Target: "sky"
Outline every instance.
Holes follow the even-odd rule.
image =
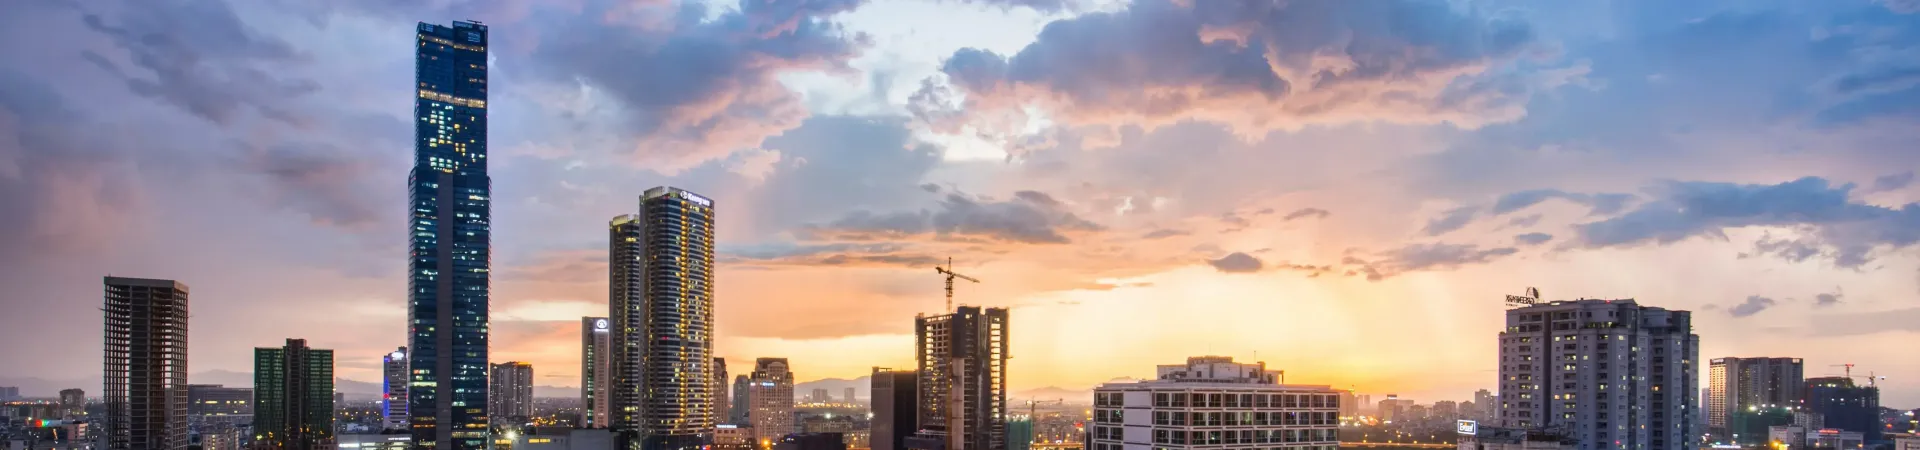
[[[532,361],[541,385],[577,386],[580,317],[607,314],[606,221],[635,209],[643,189],[672,184],[715,199],[719,224],[717,352],[742,374],[756,357],[790,357],[799,379],[850,378],[912,363],[912,316],[942,309],[940,262],[983,281],[957,286],[957,303],[1012,308],[1010,387],[1080,389],[1200,355],[1227,355],[1287,370],[1288,380],[1433,401],[1493,388],[1504,297],[1537,286],[1548,299],[1617,298],[1692,312],[1701,356],[1803,356],[1808,375],[1839,375],[1838,363],[1883,376],[1883,405],[1920,408],[1920,183],[1920,4],[1913,1],[1686,1],[1359,0],[1274,2],[1031,0],[738,1],[598,0],[177,0],[121,1],[20,0],[0,9],[0,319],[0,377],[98,378],[103,275],[177,279],[192,287],[191,370],[250,371],[250,348],[297,337],[335,351],[342,378],[376,380],[380,356],[403,344],[413,30],[418,21],[483,20],[491,30],[489,121],[493,196],[492,360]]]

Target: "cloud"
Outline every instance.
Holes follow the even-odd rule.
[[[935,210],[927,210],[878,214],[860,210],[827,224],[803,227],[798,233],[807,239],[864,241],[927,237],[938,239],[982,239],[990,241],[1035,244],[1060,244],[1072,241],[1067,235],[1071,233],[1101,231],[1104,227],[1081,218],[1051,196],[1035,191],[1018,191],[1012,200],[998,201],[972,197],[957,192],[946,195]]]
[[[1872,188],[1867,192],[1881,192],[1899,190],[1904,188],[1912,183],[1915,178],[1915,171],[1909,171],[1904,173],[1892,174],[1878,177],[1873,181]]]
[[[1302,208],[1289,213],[1283,216],[1282,221],[1292,221],[1297,219],[1310,218],[1325,218],[1329,216],[1330,212],[1326,210],[1317,208]]]
[[[1220,272],[1231,273],[1250,273],[1260,271],[1265,264],[1257,258],[1242,252],[1234,252],[1218,259],[1208,260],[1208,264]]]
[[[392,189],[380,189],[383,185],[376,175],[382,173],[369,161],[330,144],[311,142],[286,142],[268,147],[243,149],[234,162],[242,172],[257,174],[269,181],[270,204],[287,205],[310,216],[316,223],[357,230],[370,230],[384,223],[381,219],[392,215],[380,209],[399,198]]]
[[[907,245],[899,243],[835,243],[806,245],[790,244],[779,244],[742,248],[723,249],[718,259],[721,264],[764,267],[803,267],[822,266],[845,267],[893,267],[924,268],[941,264],[945,259],[925,254],[911,253]]]
[[[1815,296],[1814,307],[1828,307],[1837,305],[1841,303],[1844,297],[1843,293],[1837,286],[1835,292],[1829,293],[1820,293]]]
[[[134,155],[70,126],[84,120],[52,86],[34,78],[0,67],[0,211],[8,211],[0,216],[0,261],[11,267],[31,266],[29,255],[50,255],[105,244],[131,226],[129,219],[145,213],[147,191],[139,188],[137,166],[126,161]]]
[[[290,43],[249,27],[222,1],[155,1],[119,3],[121,14],[86,13],[82,22],[124,51],[123,59],[152,74],[151,79],[129,74],[103,55],[86,51],[85,59],[124,81],[129,90],[138,95],[156,99],[218,124],[231,125],[240,119],[245,109],[269,118],[295,124],[304,123],[300,110],[287,100],[318,93],[320,86],[312,80],[285,78],[303,71],[283,70],[306,60]]]
[[[823,115],[809,118],[798,128],[786,131],[765,141],[764,148],[782,154],[781,162],[749,196],[753,211],[746,218],[753,238],[762,238],[808,224],[834,220],[853,210],[888,210],[912,207],[926,198],[926,194],[943,192],[940,185],[925,180],[927,173],[939,165],[945,152],[942,148],[915,140],[905,126],[906,118]]]
[[[1170,229],[1156,229],[1141,236],[1142,239],[1160,239],[1170,237],[1183,236],[1192,234],[1186,231]]]
[[[1656,198],[1619,217],[1577,225],[1576,244],[1587,249],[1638,245],[1648,243],[1665,244],[1702,236],[1725,239],[1724,230],[1751,226],[1798,227],[1803,235],[1782,248],[1779,243],[1763,244],[1767,248],[1794,250],[1780,255],[1805,255],[1806,249],[1813,249],[1839,267],[1858,268],[1873,260],[1880,248],[1901,249],[1920,241],[1920,202],[1892,208],[1854,202],[1849,199],[1852,183],[1833,187],[1825,178],[1807,177],[1775,185],[1759,185],[1710,182],[1664,182],[1653,189]]]
[[[1727,309],[1730,315],[1737,318],[1748,317],[1758,313],[1776,304],[1775,300],[1771,298],[1754,295],[1746,298],[1744,302]]]
[[[1151,128],[1187,119],[1232,123],[1240,132],[1256,136],[1260,130],[1291,129],[1307,124],[1376,121],[1425,124],[1448,123],[1469,128],[1520,117],[1526,94],[1548,82],[1503,69],[1535,46],[1535,32],[1525,23],[1479,16],[1438,2],[1408,1],[1252,3],[1139,0],[1118,11],[1092,13],[1049,23],[1034,42],[1010,57],[969,47],[953,52],[941,69],[950,83],[965,93],[967,111],[1017,114],[1022,106],[1038,106],[1064,122],[1078,124],[1140,124]],[[927,84],[922,91],[943,88]]]
[[[1522,228],[1529,227],[1536,225],[1540,220],[1544,218],[1544,214],[1535,214],[1531,215],[1515,217],[1508,222],[1509,226]]]
[[[1005,10],[1022,7],[1029,8],[1042,13],[1054,13],[1078,8],[1082,6],[1078,0],[953,0],[958,2],[997,6]]]
[[[1409,245],[1373,255],[1371,260],[1352,256],[1343,258],[1342,264],[1349,266],[1346,272],[1348,276],[1364,276],[1370,281],[1377,281],[1407,272],[1437,270],[1448,270],[1466,265],[1486,263],[1519,252],[1515,247],[1503,247],[1483,249],[1476,245],[1463,244],[1427,243]]]
[[[1436,236],[1460,229],[1469,224],[1479,211],[1479,207],[1465,206],[1452,209],[1445,212],[1440,216],[1429,220],[1422,231],[1429,236]]]
[[[1329,265],[1318,265],[1298,264],[1285,262],[1281,262],[1273,265],[1274,269],[1291,271],[1306,272],[1308,278],[1316,278],[1324,274],[1337,272],[1335,268]]]
[[[1537,189],[1506,194],[1497,200],[1491,211],[1495,215],[1501,215],[1521,210],[1550,199],[1561,199],[1589,207],[1591,215],[1601,216],[1619,213],[1634,197],[1629,194],[1593,194],[1571,193],[1555,189]]]
[[[794,0],[762,1],[744,0],[714,17],[703,2],[682,2],[661,27],[650,27],[601,18],[631,13],[628,6],[615,2],[589,2],[588,10],[557,23],[540,23],[547,34],[539,37],[528,67],[560,84],[584,83],[608,95],[621,106],[619,122],[605,131],[630,133],[632,160],[668,174],[757,145],[766,137],[800,126],[807,113],[796,95],[774,79],[782,72],[809,70],[850,71],[846,63],[867,45],[867,36],[845,32],[824,17],[851,10],[862,2],[853,0],[815,2]]]
[[[1549,241],[1554,237],[1550,234],[1535,232],[1521,234],[1514,236],[1515,244],[1521,246],[1529,246],[1538,245]]]

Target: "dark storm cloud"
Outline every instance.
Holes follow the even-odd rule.
[[[1514,236],[1515,245],[1526,246],[1538,245],[1549,241],[1554,237],[1550,234],[1534,232],[1521,234]]]
[[[1755,226],[1798,227],[1806,231],[1801,238],[1789,240],[1789,244],[1769,243],[1772,253],[1807,258],[1805,249],[1817,249],[1818,254],[1840,267],[1858,268],[1873,260],[1879,249],[1901,249],[1920,242],[1920,202],[1892,208],[1854,202],[1848,198],[1854,184],[1834,185],[1819,177],[1808,177],[1773,185],[1761,185],[1707,182],[1666,182],[1654,188],[1654,199],[1618,217],[1577,225],[1576,246],[1595,248],[1671,243],[1700,236],[1725,239],[1725,229]],[[1778,250],[1793,249],[1784,254]]]
[[[1317,208],[1303,208],[1289,213],[1283,216],[1282,221],[1291,221],[1306,218],[1325,218],[1329,216],[1330,212],[1326,210]]]
[[[1247,273],[1258,272],[1264,267],[1264,263],[1257,258],[1242,252],[1234,252],[1220,258],[1207,260],[1208,264],[1220,272],[1231,273]]]
[[[1064,118],[1081,121],[1142,120],[1161,124],[1192,117],[1211,117],[1261,128],[1317,121],[1338,121],[1364,116],[1368,119],[1420,123],[1448,121],[1464,126],[1512,118],[1529,88],[1526,81],[1483,75],[1489,68],[1513,60],[1532,45],[1535,33],[1522,23],[1469,15],[1438,1],[1176,2],[1138,0],[1120,11],[1093,13],[1049,23],[1034,42],[1010,57],[975,48],[960,49],[948,58],[942,69],[952,84],[967,93],[970,107],[1006,107],[1028,101],[1050,101],[1059,105]]]
[[[1746,298],[1745,301],[1728,309],[1729,314],[1733,317],[1737,318],[1748,317],[1758,313],[1776,304],[1776,300],[1771,298],[1754,295]]]
[[[862,210],[826,224],[803,227],[798,234],[811,239],[867,241],[916,237],[931,237],[937,239],[982,239],[994,241],[1034,244],[1058,244],[1071,242],[1068,233],[1099,231],[1105,228],[1081,218],[1052,197],[1036,191],[1019,191],[1011,201],[995,201],[971,197],[960,193],[951,193],[945,196],[936,209],[878,214]]]
[[[1465,206],[1448,210],[1438,217],[1429,220],[1421,232],[1429,236],[1436,236],[1460,229],[1466,226],[1478,215],[1480,208],[1473,206]]]
[[[1512,247],[1482,248],[1476,245],[1466,244],[1426,243],[1410,245],[1376,254],[1369,259],[1351,256],[1343,258],[1342,264],[1348,266],[1346,276],[1364,276],[1370,281],[1378,281],[1407,272],[1449,270],[1467,265],[1487,263],[1517,253],[1519,249]]]
[[[1550,199],[1560,199],[1589,207],[1591,215],[1601,216],[1619,213],[1634,197],[1630,194],[1595,194],[1571,193],[1555,189],[1539,189],[1511,193],[1500,197],[1493,207],[1491,213],[1495,215],[1501,215],[1521,210]]]

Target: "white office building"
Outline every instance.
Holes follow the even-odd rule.
[[[1266,370],[1264,363],[1240,364],[1228,357],[1206,356],[1189,358],[1186,364],[1159,366],[1157,380],[1104,384],[1095,389],[1095,409],[1087,450],[1135,450],[1200,448],[1224,449],[1334,450],[1338,447],[1339,393],[1327,386],[1280,385],[1280,372]]]
[[[1500,366],[1499,421],[1508,428],[1553,430],[1577,441],[1579,450],[1697,450],[1702,427],[1698,420],[1698,337],[1691,332],[1690,313],[1638,305],[1634,300],[1580,300],[1528,304],[1506,311],[1507,328],[1500,335]]]

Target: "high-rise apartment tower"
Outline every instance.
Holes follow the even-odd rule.
[[[172,280],[105,277],[104,282],[104,397],[106,409],[104,420],[104,444],[110,450],[185,450],[188,446],[188,286]]]
[[[488,447],[489,277],[490,253],[490,179],[487,168],[487,133],[488,27],[477,22],[455,21],[450,27],[419,22],[416,34],[415,156],[409,179],[410,249],[408,282],[410,367],[409,420],[415,446],[440,450],[480,450]]]
[[[786,358],[758,358],[750,378],[748,391],[750,408],[748,415],[756,442],[763,447],[768,447],[785,435],[796,432],[795,399],[793,390],[794,376]]]
[[[1702,429],[1698,421],[1698,337],[1691,332],[1690,312],[1638,305],[1634,300],[1581,300],[1535,303],[1506,311],[1506,328],[1499,336],[1500,360],[1500,421],[1509,428],[1556,429],[1577,442],[1580,450],[1697,450]]]
[[[582,322],[581,390],[582,412],[579,423],[581,428],[607,428],[609,424],[609,414],[611,409],[612,373],[611,367],[612,345],[611,321],[605,317],[583,317]]]
[[[297,450],[334,449],[333,432],[335,398],[333,371],[334,358],[331,350],[309,348],[304,339],[287,339],[284,347],[260,347],[255,349],[254,382],[254,413],[253,432],[255,441],[265,443],[276,449]]]
[[[1744,358],[1729,357],[1710,360],[1705,416],[1707,430],[1717,438],[1725,438],[1732,433],[1731,427],[1737,414],[1750,408],[1794,407],[1799,405],[1805,383],[1802,359],[1778,357]]]
[[[407,418],[408,368],[406,347],[401,347],[383,357],[383,391],[381,405],[383,417],[382,424],[383,428],[393,430],[403,430],[407,428]]]
[[[533,367],[528,362],[509,362],[490,365],[490,408],[495,422],[503,424],[523,424],[533,416]]]
[[[725,359],[716,357],[713,361],[714,374],[709,390],[714,393],[713,402],[714,406],[712,422],[716,425],[727,423],[730,419],[731,411],[731,401],[729,389],[729,382],[726,363]]]
[[[870,423],[871,450],[906,450],[905,439],[917,432],[917,373],[910,370],[898,370],[875,367],[870,378],[870,399],[872,416]]]
[[[709,444],[713,433],[713,341],[715,213],[712,199],[674,187],[658,187],[646,190],[640,198],[638,214],[618,216],[610,223],[610,302],[613,331],[615,389],[613,422],[623,448],[643,450],[693,450]]]

